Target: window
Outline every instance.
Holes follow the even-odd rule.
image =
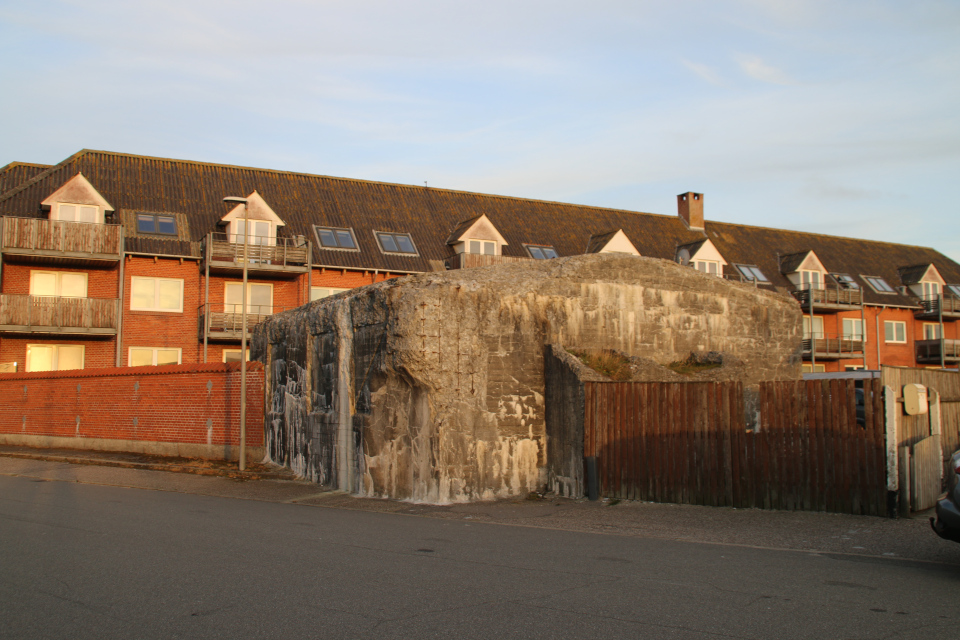
[[[940,331],[940,325],[936,323],[923,323],[924,340],[938,340],[941,338]]]
[[[247,314],[268,315],[273,314],[272,299],[272,285],[268,284],[247,283]],[[243,304],[243,283],[225,283],[224,312],[240,314]]]
[[[960,285],[954,284],[949,284],[951,285],[947,285],[947,290],[953,294],[955,296],[960,297]]]
[[[269,221],[250,220],[250,231],[248,243],[254,245],[272,245],[276,242],[274,227]],[[245,222],[243,219],[233,220],[232,227],[233,233],[231,239],[232,242],[240,244],[244,243],[244,236]]]
[[[802,373],[821,373],[825,372],[825,365],[819,364],[815,365],[807,364],[802,364]]]
[[[183,279],[158,278],[131,276],[131,295],[130,310],[173,312],[183,312]]]
[[[860,289],[859,285],[852,276],[845,274],[835,273],[829,275],[836,281],[841,288],[848,289]]]
[[[861,365],[845,365],[844,368],[845,371],[856,371],[863,370],[865,366]]]
[[[166,215],[142,213],[138,213],[136,220],[138,233],[173,235],[177,235],[177,227],[175,217],[171,215]]]
[[[815,316],[812,318],[813,334],[813,338],[822,338],[823,334],[823,318]],[[807,339],[811,338],[811,317],[805,315],[803,318],[803,339]]]
[[[84,345],[77,345],[27,344],[26,371],[53,371],[82,369],[84,362]]]
[[[128,365],[131,367],[146,366],[155,366],[175,364],[181,364],[181,349],[176,348],[129,347]]]
[[[885,338],[885,342],[892,343],[906,343],[906,326],[905,322],[897,321],[884,321]]]
[[[735,265],[738,270],[748,281],[765,282],[769,282],[769,281],[758,267],[754,265],[746,265],[738,264]]]
[[[553,246],[543,245],[525,245],[526,248],[530,256],[535,259],[548,259],[557,258],[558,255]]]
[[[310,302],[333,295],[350,290],[346,288],[337,288],[311,287],[311,293]]]
[[[359,251],[352,229],[348,228],[334,228],[314,226],[314,228],[320,247],[326,249],[337,249],[344,250]]]
[[[862,341],[864,336],[863,331],[863,321],[860,319],[844,318],[842,321],[844,339]]]
[[[470,239],[465,244],[468,252],[472,254],[497,255],[497,242],[489,241]]]
[[[87,287],[88,273],[35,271],[31,270],[30,275],[30,296],[51,296],[75,298],[87,298]]]
[[[96,223],[101,222],[99,214],[99,207],[89,205],[69,204],[64,203],[58,205],[56,219],[63,221],[90,223]]]
[[[822,287],[821,271],[811,270],[801,270],[801,279],[804,289],[821,289]]]
[[[379,243],[381,250],[385,253],[396,253],[412,255],[417,255],[411,236],[407,234],[378,232],[374,231],[375,235]]]
[[[718,261],[703,261],[699,260],[693,262],[692,265],[699,271],[713,275],[720,275],[720,265]]]
[[[224,349],[222,353],[222,362],[226,363],[235,362],[241,362],[241,349]],[[249,349],[246,349],[246,360],[249,361]]]
[[[922,291],[922,297],[926,300],[931,300],[937,298],[940,294],[940,284],[936,282],[921,281]]]
[[[895,294],[896,292],[883,278],[871,276],[861,276],[875,292],[883,294]]]

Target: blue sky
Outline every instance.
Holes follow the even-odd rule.
[[[674,214],[677,192],[703,191],[707,219],[788,228],[930,246],[960,261],[960,100],[960,2],[733,0],[659,2],[496,0],[473,3],[408,0],[252,1],[165,0],[136,2],[0,0],[0,165],[14,160],[55,164],[81,147],[396,182]]]

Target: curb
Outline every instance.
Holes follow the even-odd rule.
[[[0,452],[0,457],[27,459],[87,465],[182,473],[205,476],[213,476],[247,480],[276,480],[297,481],[290,473],[271,472],[256,472],[225,469],[214,469],[194,467],[188,465],[153,463],[145,463],[76,456],[68,456],[11,452]]]

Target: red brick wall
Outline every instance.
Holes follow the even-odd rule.
[[[0,362],[18,362],[17,372],[26,372],[26,353],[28,344],[49,344],[84,345],[84,368],[94,368],[113,367],[115,363],[115,355],[116,341],[112,336],[108,338],[94,338],[73,335],[57,337],[46,334],[38,334],[34,336],[25,336],[21,335],[0,337]]]
[[[15,374],[0,374],[0,433],[24,435],[114,439],[207,445],[237,445],[239,441],[240,363],[227,364],[183,365]],[[254,362],[248,366],[247,404],[247,446],[263,446],[263,418],[264,380],[262,364]]]
[[[33,264],[29,265],[4,262],[3,267],[3,275],[2,292],[8,294],[28,295],[29,291],[30,271],[49,271],[83,273],[88,274],[88,298],[115,299],[119,296],[117,282],[119,272],[116,266],[109,268],[66,268],[54,265]]]

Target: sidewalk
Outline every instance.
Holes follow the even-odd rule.
[[[63,449],[35,448],[22,446],[0,445],[0,456],[4,457],[50,461],[74,464],[91,465],[184,473],[199,475],[228,477],[250,480],[296,480],[295,476],[289,469],[270,464],[248,463],[246,471],[241,472],[238,468],[238,463],[219,460],[208,460],[196,458],[170,457],[136,453]]]
[[[262,464],[241,475],[232,464],[186,459],[174,459],[128,454],[33,449],[1,446],[0,451],[0,475],[27,478],[37,481],[72,482],[143,490],[170,491],[223,498],[263,501],[312,508],[326,508],[395,514],[399,517],[427,517],[490,525],[508,525],[633,537],[667,539],[695,543],[789,550],[844,557],[862,556],[866,562],[917,561],[949,565],[960,574],[960,544],[939,539],[931,530],[925,514],[915,514],[914,518],[894,520],[879,517],[809,512],[771,511],[623,501],[614,502],[564,499],[550,496],[506,499],[490,502],[447,505],[429,505],[393,500],[358,497],[295,479],[289,471]]]

